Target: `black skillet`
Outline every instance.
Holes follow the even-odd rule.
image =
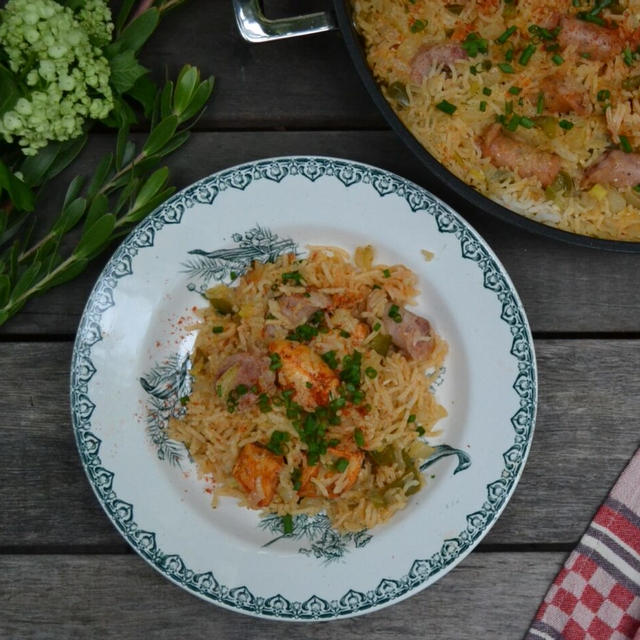
[[[264,16],[258,0],[233,0],[234,8],[239,29],[245,39],[252,42],[262,42],[331,30],[340,29],[354,66],[375,104],[391,127],[411,151],[418,157],[429,173],[451,192],[456,194],[477,209],[523,229],[551,238],[580,246],[622,252],[640,252],[640,243],[600,239],[572,233],[553,228],[520,215],[486,197],[459,179],[430,154],[417,140],[400,120],[384,97],[366,61],[363,43],[354,26],[351,13],[350,0],[333,0],[333,13],[323,12],[283,19],[270,20]]]

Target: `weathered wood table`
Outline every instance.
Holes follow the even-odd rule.
[[[106,258],[77,280],[34,301],[0,332],[2,375],[0,402],[0,638],[177,638],[238,639],[250,637],[360,638],[521,639],[552,579],[639,442],[640,408],[640,255],[606,253],[564,245],[523,232],[482,216],[434,186],[416,160],[388,128],[365,93],[337,33],[262,45],[248,45],[240,39],[233,20],[230,0],[193,0],[174,12],[154,37],[144,56],[149,67],[174,70],[187,61],[218,77],[214,98],[187,148],[171,161],[175,183],[182,187],[205,175],[239,162],[285,154],[325,154],[367,162],[392,170],[435,191],[455,206],[486,238],[508,270],[525,305],[535,339],[540,379],[538,420],[531,454],[520,485],[502,517],[481,545],[451,573],[418,595],[377,613],[342,621],[301,626],[252,619],[200,601],[166,581],[130,550],[99,507],[82,470],[72,435],[68,398],[68,376],[73,337],[86,297]],[[113,141],[112,135],[96,133],[79,163],[87,170]]]

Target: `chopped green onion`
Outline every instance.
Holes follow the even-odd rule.
[[[508,92],[513,95],[517,95],[521,93],[522,89],[522,88],[515,86],[513,86],[509,88]]]
[[[508,62],[512,62],[513,60],[514,54],[514,50],[515,49],[511,48],[505,53],[505,60]]]
[[[282,276],[282,282],[286,283],[289,281],[293,281],[296,285],[301,285],[303,278],[299,271],[291,271],[293,272],[283,273]]]
[[[505,102],[505,113],[506,115],[510,115],[513,111],[513,103],[512,101],[509,101]]]
[[[269,355],[270,359],[270,363],[269,368],[271,371],[275,371],[281,368],[282,367],[282,363],[280,355],[277,353],[273,353]]]
[[[425,432],[425,430],[422,426],[418,426],[416,429],[416,431],[420,437],[424,436]]]
[[[482,91],[482,92],[485,96],[489,96],[492,94],[492,90],[490,88],[486,87],[484,87]]]
[[[222,387],[221,385],[217,385],[216,388],[216,394],[218,397],[222,397]]]
[[[488,43],[486,39],[480,37],[478,33],[472,32],[466,37],[465,41],[461,45],[469,57],[473,58],[477,57],[478,53],[488,53]]]
[[[594,7],[594,8],[589,11],[587,15],[591,17],[596,16],[602,12],[602,10],[612,4],[613,0],[600,0]]]
[[[272,411],[271,402],[270,404],[269,398],[266,393],[261,393],[258,398],[258,402],[257,403],[261,413],[267,413]]]
[[[416,414],[411,414],[408,418],[407,422],[410,423],[412,423],[416,421]]]
[[[558,122],[558,125],[562,128],[566,130],[569,130],[573,128],[574,124],[572,122],[563,119]]]
[[[375,331],[377,331],[381,328],[381,324],[380,322],[376,322],[373,327],[374,332]]]
[[[287,432],[276,430],[271,433],[270,439],[266,446],[268,450],[277,455],[284,455],[283,444],[287,442],[290,438],[290,434]]]
[[[409,30],[413,33],[417,33],[423,30],[424,30],[428,23],[427,21],[419,20],[419,19],[414,21]]]
[[[512,25],[503,32],[495,41],[499,44],[503,44],[517,31],[516,27]]]
[[[180,404],[183,406],[187,406],[185,405],[189,402],[189,398],[188,396],[184,396],[180,398]]]
[[[214,326],[212,329],[212,333],[217,334],[221,333],[224,331],[224,327],[222,326]]]
[[[604,89],[597,92],[597,100],[600,101],[604,101],[609,99],[611,94],[609,90],[608,89]]]
[[[504,73],[508,73],[509,74],[515,73],[515,72],[512,65],[508,63],[498,63],[498,66],[500,70]]]
[[[335,463],[334,467],[338,472],[343,473],[347,468],[349,464],[348,460],[344,457],[340,457]]]
[[[564,58],[558,54],[554,54],[551,59],[552,59],[553,63],[558,66],[562,64],[564,62]]]
[[[299,491],[301,488],[301,483],[302,471],[300,468],[296,468],[291,472],[290,477],[292,484],[292,486],[295,491]]]
[[[527,129],[531,129],[534,125],[535,123],[530,119],[524,116],[521,116],[519,124],[525,128]]]
[[[485,112],[487,107],[487,102],[485,101],[481,101],[479,104],[479,109],[481,112]]]
[[[400,314],[398,305],[392,304],[389,309],[388,314],[389,317],[393,319],[395,323],[400,323],[402,320],[401,314]]]
[[[235,271],[231,271],[230,273],[230,277],[231,281],[234,281],[238,276],[236,272]]]
[[[507,130],[512,132],[516,131],[518,125],[519,125],[521,117],[519,115],[515,114],[514,114],[506,126]]]
[[[293,519],[291,514],[287,514],[283,516],[282,515],[281,519],[283,530],[283,535],[291,535],[294,529],[293,526]]]
[[[378,373],[376,369],[372,367],[366,367],[365,372],[366,376],[371,379],[375,379],[377,377]]]
[[[633,150],[631,145],[627,137],[623,135],[619,135],[620,145],[621,149],[626,153],[631,153]]]
[[[530,43],[523,51],[519,58],[519,62],[522,66],[526,66],[532,56],[536,50],[536,46]]]
[[[634,185],[633,190],[640,193],[640,184],[639,184],[635,186]]]
[[[542,114],[544,109],[544,95],[541,91],[537,96],[536,113],[538,114]]]
[[[338,369],[339,363],[336,357],[336,350],[331,350],[321,355],[322,360],[333,370]]]
[[[339,334],[341,337],[345,338],[349,338],[351,334],[348,332],[344,330],[341,330]]]
[[[388,278],[391,277],[391,273],[389,269],[387,268],[383,270],[383,276],[384,278]]]
[[[356,443],[358,447],[363,447],[365,443],[365,441],[363,433],[361,429],[360,428],[356,428],[353,435],[355,443]]]
[[[444,100],[435,105],[440,110],[449,115],[452,115],[457,109],[457,107],[446,100]]]
[[[627,45],[624,50],[622,54],[623,59],[626,65],[628,66],[632,66],[634,59],[633,61],[633,56],[630,47]]]

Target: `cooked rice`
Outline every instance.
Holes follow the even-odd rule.
[[[291,253],[266,264],[256,263],[230,287],[219,285],[206,293],[213,303],[200,311],[201,321],[192,357],[193,388],[183,418],[170,420],[169,436],[185,443],[201,477],[210,478],[213,486],[213,507],[221,496],[233,496],[245,507],[254,508],[265,494],[262,485],[250,493],[234,476],[234,467],[245,444],[268,445],[274,431],[289,433],[283,452],[275,497],[262,511],[282,515],[327,513],[336,529],[343,531],[358,531],[382,523],[407,504],[411,495],[425,484],[418,465],[433,451],[420,436],[437,436],[436,424],[446,413],[429,388],[441,368],[447,349],[446,343],[432,331],[433,351],[426,359],[414,360],[393,344],[385,357],[372,348],[385,332],[382,315],[389,300],[401,308],[412,303],[417,294],[415,274],[405,266],[373,264],[373,251],[370,246],[356,250],[354,263],[346,251],[333,247],[311,247],[308,258],[300,260]],[[311,291],[329,295],[332,304],[324,311],[322,330],[306,344],[318,355],[334,350],[339,361],[356,350],[362,354],[361,383],[364,399],[358,404],[348,402],[338,413],[341,424],[328,426],[325,439],[340,441],[333,446],[351,456],[364,455],[355,485],[349,486],[350,473],[336,471],[336,456],[328,452],[320,455],[317,475],[307,483],[307,497],[300,497],[295,481],[298,470],[310,469],[307,459],[308,447],[278,400],[282,398],[281,385],[269,399],[271,410],[263,413],[255,401],[229,409],[227,388],[223,393],[218,375],[227,357],[244,352],[264,357],[273,341],[288,335],[297,328],[282,310],[277,300],[281,295],[304,294]],[[223,316],[214,308],[222,297],[231,304],[233,312]],[[283,283],[283,273],[300,272],[302,283]],[[375,378],[365,374],[369,368],[376,369]]]
[[[459,178],[493,200],[522,215],[542,223],[579,234],[626,241],[640,241],[640,192],[632,187],[619,190],[607,184],[580,188],[584,170],[595,163],[607,149],[619,147],[623,134],[636,152],[640,152],[640,62],[636,53],[630,66],[620,53],[605,62],[585,58],[573,47],[546,52],[541,42],[526,66],[517,62],[524,48],[533,41],[529,26],[551,24],[559,16],[592,10],[591,0],[559,0],[469,0],[457,5],[441,0],[352,0],[355,23],[365,42],[368,62],[386,97],[401,120],[427,150]],[[513,136],[537,149],[559,154],[564,175],[545,190],[536,177],[522,178],[508,168],[495,166],[482,154],[480,140],[489,125],[508,112],[510,102],[514,112],[537,123],[530,129],[519,126]],[[419,86],[411,82],[410,64],[420,46],[464,41],[470,33],[477,33],[488,42],[488,53],[457,61],[450,65],[435,64]],[[536,104],[544,78],[558,74],[581,91],[590,114],[582,115],[572,112],[552,113],[545,108],[543,118],[555,117],[555,127],[547,119],[547,133]],[[630,52],[635,52],[640,39],[640,0],[617,0],[599,14],[602,19],[615,26],[630,45]],[[512,49],[511,65],[515,73],[505,73],[498,65],[505,62],[508,49]],[[518,29],[502,46],[495,41],[512,25]],[[451,116],[435,106],[444,100],[458,107]],[[567,131],[556,125],[563,118],[574,125]],[[554,63],[552,54],[561,54],[562,63]],[[508,92],[513,86],[522,89],[517,95]],[[407,93],[399,101],[398,86]]]

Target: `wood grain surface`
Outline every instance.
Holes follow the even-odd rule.
[[[540,383],[538,419],[531,455],[515,495],[486,539],[485,544],[542,545],[575,544],[639,441],[638,417],[640,409],[636,372],[640,358],[640,340],[536,340]],[[0,343],[0,359],[3,363],[6,389],[0,400],[0,415],[5,416],[4,446],[0,448],[0,469],[4,470],[0,488],[0,548],[22,550],[29,545],[50,548],[97,545],[125,551],[126,546],[99,507],[82,470],[72,434],[68,406],[68,382],[66,374],[71,356],[70,343]]]
[[[345,638],[375,640],[434,638],[452,638],[456,640],[511,640],[522,637],[552,579],[564,560],[564,553],[494,553],[474,553],[433,586],[393,606],[366,616],[329,622],[296,624],[256,619],[216,607],[181,590],[161,577],[137,556],[92,555],[0,556],[0,593],[12,593],[2,600],[3,614],[0,618],[0,637],[19,640],[98,637],[102,639],[130,638],[227,640],[301,638],[310,640]]]
[[[528,463],[515,495],[479,548],[434,586],[381,612],[344,621],[297,626],[254,619],[204,603],[164,580],[131,551],[103,513],[82,470],[71,429],[68,396],[72,343],[85,301],[110,252],[94,262],[82,277],[29,303],[19,315],[0,329],[1,394],[0,404],[0,640],[91,638],[201,638],[220,640],[293,637],[382,640],[405,637],[438,640],[508,640],[522,637],[552,579],[639,443],[640,403],[640,255],[602,252],[559,243],[518,229],[480,213],[435,181],[389,129],[362,86],[339,32],[255,46],[242,41],[235,28],[230,0],[189,0],[163,23],[144,51],[144,62],[159,78],[188,62],[217,77],[214,98],[184,151],[168,159],[174,184],[180,188],[218,170],[260,158],[292,154],[338,156],[387,168],[424,186],[451,204],[485,237],[507,269],[523,301],[535,338],[539,375],[539,407],[536,431]],[[50,223],[70,177],[90,171],[115,142],[113,135],[97,130],[77,164],[49,188],[39,208],[38,232]],[[267,14],[275,17],[328,6],[331,0],[265,0]]]

